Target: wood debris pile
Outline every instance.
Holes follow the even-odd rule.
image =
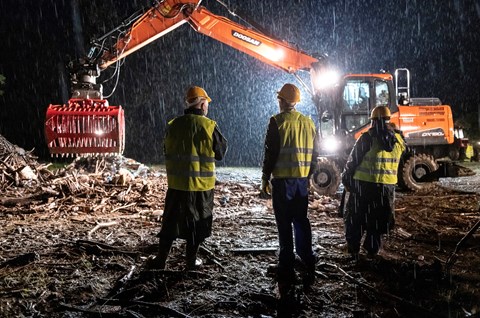
[[[37,157],[33,156],[31,151],[29,152],[11,143],[4,137],[0,134],[0,174],[1,172],[0,181],[0,186],[2,190],[11,186],[31,186],[47,179],[51,176],[51,172],[48,171],[48,165],[41,165],[36,161]]]
[[[12,144],[0,135],[0,189],[0,204],[7,208],[23,207],[31,205],[34,201],[41,204],[46,203],[50,204],[58,199],[56,203],[64,201],[67,205],[65,210],[69,210],[71,203],[76,198],[96,197],[101,193],[106,195],[101,202],[92,204],[88,209],[94,211],[113,203],[106,199],[109,197],[120,203],[127,202],[135,197],[134,193],[136,189],[139,197],[148,192],[152,182],[146,179],[150,172],[148,167],[135,161],[121,156],[94,158],[77,158],[70,164],[62,168],[52,169],[50,164],[43,164],[38,162],[36,158],[32,153]]]

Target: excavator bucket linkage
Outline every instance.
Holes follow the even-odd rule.
[[[49,150],[52,156],[65,156],[111,155],[122,154],[125,146],[125,128],[124,113],[121,106],[109,106],[107,100],[93,99],[70,99],[67,105],[50,105],[47,110],[45,125],[45,133]]]

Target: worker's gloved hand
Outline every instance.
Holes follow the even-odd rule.
[[[262,183],[260,191],[260,197],[264,199],[267,199],[271,197],[271,189],[269,181],[265,179],[262,179]]]

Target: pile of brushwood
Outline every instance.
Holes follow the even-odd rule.
[[[296,287],[296,301],[291,307],[291,313],[277,311],[278,299],[275,276],[272,267],[277,258],[278,241],[271,201],[260,198],[258,189],[261,174],[258,169],[220,169],[216,186],[213,235],[202,244],[199,255],[204,264],[196,271],[185,271],[184,242],[176,240],[165,270],[148,269],[145,265],[156,251],[158,242],[156,236],[161,226],[167,177],[162,169],[154,169],[124,157],[73,160],[69,165],[55,169],[47,164],[38,163],[33,155],[0,138],[0,317],[275,317],[279,316],[306,317],[480,317],[480,236],[476,229],[479,218],[478,194],[449,189],[436,184],[428,191],[413,193],[397,193],[396,226],[378,257],[370,260],[363,255],[355,262],[345,252],[342,219],[338,217],[338,198],[311,193],[309,209],[315,251],[319,254],[316,282],[310,289],[304,289],[300,281]]]

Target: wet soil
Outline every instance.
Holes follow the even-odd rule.
[[[215,192],[214,233],[203,245],[198,255],[204,263],[195,271],[186,271],[184,264],[184,241],[175,242],[165,271],[147,269],[146,263],[156,250],[166,187],[165,173],[158,169],[120,185],[94,183],[91,191],[30,202],[20,205],[0,205],[0,317],[278,317],[282,316],[303,317],[480,317],[480,231],[474,231],[469,238],[459,243],[480,218],[478,206],[480,181],[477,176],[462,181],[442,180],[423,192],[397,192],[396,209],[396,228],[386,239],[384,248],[378,257],[369,260],[363,253],[356,262],[345,251],[342,219],[338,217],[339,196],[329,197],[311,193],[309,211],[313,234],[314,249],[320,255],[315,285],[305,290],[299,278],[294,302],[279,310],[277,284],[270,266],[276,262],[277,236],[271,201],[259,198],[260,172],[258,168],[220,168]],[[303,270],[299,264],[298,273],[300,278]]]

